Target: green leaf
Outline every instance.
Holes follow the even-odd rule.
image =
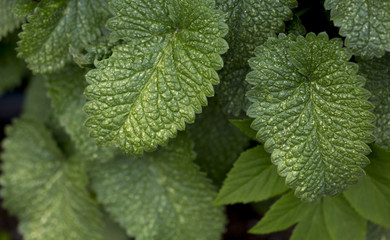
[[[33,13],[39,2],[40,1],[32,0],[28,1],[24,0],[16,0],[16,1],[12,9],[13,12],[15,16],[25,17]]]
[[[244,203],[262,201],[280,194],[286,191],[287,189],[282,179],[277,173],[276,166],[272,165],[270,155],[266,152],[262,146],[259,146],[242,153],[235,163],[233,168],[229,173],[223,185],[215,202],[218,204],[233,204],[239,202]]]
[[[384,228],[379,225],[369,222],[367,228],[367,233],[366,240],[390,240],[390,229]]]
[[[221,207],[212,206],[212,202],[216,195],[215,190],[205,176],[199,172],[199,168],[192,162],[195,156],[192,150],[192,145],[186,136],[180,135],[165,147],[153,153],[145,153],[142,157],[128,156],[98,166],[93,177],[93,186],[99,200],[116,221],[127,230],[128,235],[135,236],[137,240],[194,239],[204,240],[208,239],[212,240],[220,238],[223,231],[225,222]]]
[[[124,152],[140,154],[145,150],[150,151],[155,149],[158,145],[167,143],[168,139],[176,136],[178,130],[185,130],[185,122],[194,122],[195,114],[201,112],[201,107],[207,104],[207,96],[213,96],[214,92],[212,84],[217,84],[219,79],[215,70],[222,68],[223,64],[220,54],[224,53],[227,49],[227,43],[221,38],[227,33],[227,27],[223,22],[222,13],[213,9],[214,5],[212,0],[185,1],[173,0],[144,0],[133,2],[114,0],[110,4],[115,17],[109,20],[107,26],[112,32],[110,37],[112,41],[123,39],[126,43],[115,47],[112,56],[108,59],[96,63],[97,69],[90,71],[87,75],[87,79],[90,84],[86,90],[86,96],[92,100],[85,105],[85,110],[90,116],[86,123],[91,130],[91,134],[99,143],[118,144]]]
[[[376,138],[376,144],[382,147],[390,149],[390,79],[390,53],[386,53],[385,56],[379,59],[365,60],[358,58],[359,70],[360,72],[367,80],[365,87],[367,89],[373,94],[369,100],[375,106],[373,112],[376,117],[374,124],[376,125],[376,129],[374,130],[373,134]]]
[[[306,34],[306,30],[300,19],[297,15],[294,14],[293,19],[290,21],[286,23],[286,33],[290,34],[291,33],[297,36],[301,35],[305,35]]]
[[[255,141],[258,141],[256,137],[257,132],[250,127],[253,121],[253,119],[249,118],[241,120],[228,120],[242,132],[250,138]]]
[[[248,116],[255,118],[251,127],[258,131],[257,138],[265,143],[265,149],[272,154],[271,159],[273,163],[277,165],[279,174],[286,178],[286,184],[295,190],[295,195],[302,199],[311,201],[323,195],[336,195],[358,180],[365,172],[361,169],[370,162],[365,155],[370,152],[370,148],[365,144],[374,140],[373,136],[369,133],[374,128],[369,122],[374,120],[374,115],[368,111],[373,107],[366,99],[370,96],[369,92],[361,87],[365,79],[357,75],[358,66],[348,61],[351,55],[347,48],[342,48],[342,41],[338,39],[329,40],[326,33],[322,33],[317,36],[310,32],[306,38],[281,34],[278,39],[272,38],[263,46],[256,49],[256,57],[250,60],[250,64],[254,71],[248,74],[247,81],[255,87],[248,94],[248,98],[253,103],[248,110]]]
[[[23,32],[19,34],[21,40],[18,44],[19,56],[25,59],[30,69],[36,73],[42,73],[51,72],[61,68],[70,60],[69,48],[71,45],[76,48],[82,48],[101,35],[100,31],[108,17],[109,13],[108,11],[107,0],[99,0],[95,1],[83,0],[41,0],[36,7],[31,15],[27,16],[28,23],[23,25]]]
[[[197,155],[195,161],[199,165],[202,170],[206,172],[208,177],[212,179],[216,185],[221,185],[226,176],[227,172],[232,168],[234,162],[242,151],[249,145],[249,139],[228,121],[226,117],[222,111],[221,107],[218,103],[218,99],[214,97],[209,101],[209,105],[202,114],[198,117],[197,122],[193,125],[189,126],[189,129],[191,138],[194,142],[194,149]]]
[[[380,57],[384,55],[386,51],[390,51],[390,2],[381,0],[356,0],[352,1],[348,0],[325,0],[325,7],[327,10],[331,10],[331,19],[334,23],[334,25],[340,27],[340,35],[346,37],[345,41],[345,45],[352,49],[355,54],[371,58],[375,56]]]
[[[13,31],[20,26],[20,25],[24,19],[23,17],[17,17],[13,14],[12,10],[16,2],[16,0],[0,0],[0,40],[8,34],[8,33]]]
[[[102,239],[100,232],[101,223],[100,214],[96,204],[91,198],[85,187],[87,183],[87,178],[78,155],[73,155],[67,159],[59,148],[48,130],[40,123],[34,120],[23,119],[14,121],[14,125],[6,129],[7,138],[3,143],[4,149],[1,182],[2,188],[1,195],[4,199],[4,206],[19,218],[20,222],[19,228],[25,240],[63,240]]]
[[[226,38],[230,47],[228,52],[224,56],[225,67],[220,71],[221,83],[219,87],[218,92],[223,102],[225,111],[237,117],[242,111],[247,109],[249,103],[244,94],[250,89],[244,77],[250,70],[247,63],[248,59],[253,56],[253,51],[258,45],[262,44],[270,37],[275,36],[275,33],[283,32],[285,27],[283,21],[292,19],[293,15],[291,9],[297,6],[297,0],[282,0],[278,1],[270,0],[216,0],[217,8],[223,10],[226,14],[225,20],[229,27],[230,31]]]
[[[86,101],[86,99],[83,93],[86,86],[85,76],[85,71],[74,65],[67,65],[64,70],[59,70],[53,73],[45,75],[44,77],[46,81],[46,86],[48,90],[47,95],[52,99],[51,103],[60,123],[73,140],[77,149],[87,158],[92,159],[103,158],[111,158],[112,155],[108,149],[100,149],[89,135],[89,130],[83,125],[87,118],[87,114],[82,109]]]
[[[356,211],[367,219],[377,224],[390,228],[390,160],[390,152],[382,149],[376,146],[373,146],[373,152],[370,156],[371,164],[366,169],[367,175],[361,178],[360,182],[356,185],[351,187],[348,191],[344,192],[345,197]]]
[[[265,234],[278,231],[284,230],[290,227],[302,219],[308,214],[312,212],[314,205],[310,203],[304,202],[295,197],[292,191],[290,191],[273,204],[269,211],[266,214],[260,221],[260,222],[253,227],[249,232],[255,234]]]

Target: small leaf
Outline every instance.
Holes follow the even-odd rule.
[[[69,45],[77,48],[81,48],[97,38],[101,34],[100,31],[108,17],[109,13],[108,11],[107,0],[99,0],[95,1],[83,0],[41,0],[36,7],[31,15],[27,16],[28,23],[23,25],[23,32],[19,34],[21,40],[18,44],[19,56],[25,59],[30,69],[35,73],[45,73],[54,71],[63,67],[70,60]]]
[[[281,34],[278,39],[271,39],[264,45],[256,49],[256,57],[250,60],[250,65],[255,70],[247,75],[247,81],[255,87],[247,93],[249,100],[253,103],[248,110],[248,116],[255,118],[252,124],[253,128],[258,131],[257,138],[261,141],[265,141],[265,150],[272,153],[271,160],[277,166],[280,175],[286,178],[286,184],[295,190],[295,194],[300,198],[311,201],[323,195],[335,195],[341,193],[350,185],[355,183],[364,172],[362,168],[370,162],[365,155],[369,153],[370,149],[365,143],[371,142],[375,138],[369,133],[375,128],[369,123],[375,119],[371,112],[372,106],[366,99],[370,96],[369,92],[361,87],[365,79],[357,75],[358,68],[356,64],[348,62],[351,55],[347,48],[342,48],[342,41],[338,39],[329,40],[326,33],[320,33],[317,37],[314,33],[310,33],[305,37]]]
[[[23,17],[18,17],[13,14],[12,10],[17,0],[0,0],[0,40],[4,37],[9,33],[13,31],[20,26],[24,19]]]
[[[249,118],[241,120],[228,120],[242,132],[250,138],[255,141],[258,141],[256,137],[257,132],[250,127],[253,121],[253,119]]]
[[[225,222],[221,207],[212,206],[212,202],[216,195],[215,190],[209,181],[192,161],[196,155],[192,152],[192,144],[184,134],[179,136],[165,147],[155,152],[147,153],[140,157],[128,156],[97,166],[93,176],[93,186],[100,201],[117,222],[127,230],[128,235],[135,236],[137,240],[161,240],[184,239],[211,240],[220,239]]]
[[[157,145],[163,145],[167,143],[169,138],[175,137],[178,130],[185,130],[185,122],[194,122],[195,113],[201,113],[201,107],[207,104],[207,96],[213,96],[214,92],[212,84],[217,84],[219,79],[215,70],[222,68],[223,64],[220,54],[224,53],[227,49],[227,43],[221,38],[227,33],[227,27],[223,22],[222,13],[213,9],[214,5],[212,0],[183,1],[173,0],[142,0],[135,2],[113,0],[110,5],[115,16],[109,20],[107,26],[112,32],[110,36],[112,41],[124,40],[125,44],[116,46],[111,57],[96,64],[97,69],[90,71],[87,75],[87,79],[90,84],[86,90],[87,97],[92,100],[85,105],[85,110],[90,116],[86,123],[91,130],[91,135],[101,144],[117,144],[126,153],[142,154],[143,150],[150,151],[156,149]]]
[[[361,178],[358,184],[351,187],[348,191],[344,192],[345,197],[356,211],[367,219],[377,224],[390,228],[390,160],[390,152],[382,149],[376,146],[373,147],[373,152],[370,156],[371,164],[366,169],[367,175]]]
[[[348,0],[325,0],[325,7],[327,10],[331,10],[331,19],[334,23],[334,25],[340,27],[340,35],[346,37],[345,41],[345,45],[353,50],[354,54],[364,56],[370,58],[383,56],[386,51],[390,51],[390,1],[374,0],[370,1],[362,0],[356,0],[352,1]]]
[[[215,202],[218,204],[232,204],[240,202],[244,203],[262,201],[278,195],[286,191],[287,189],[282,179],[277,174],[276,166],[272,165],[269,154],[265,152],[262,146],[259,146],[242,153],[235,163],[233,168],[229,173]]]
[[[29,119],[15,120],[13,126],[6,128],[7,139],[2,143],[5,151],[2,157],[4,161],[2,168],[3,173],[0,181],[2,186],[1,195],[4,199],[4,206],[19,217],[20,223],[20,230],[26,240],[67,240],[102,239],[100,231],[102,223],[100,213],[95,202],[90,197],[86,189],[87,177],[78,155],[73,155],[67,159],[59,148],[48,130],[39,122]]]

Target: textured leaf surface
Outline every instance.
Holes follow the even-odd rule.
[[[41,0],[38,4],[31,15],[27,16],[28,23],[23,25],[23,32],[19,34],[21,40],[18,48],[19,56],[25,59],[30,69],[37,73],[44,73],[53,71],[63,67],[70,59],[69,49],[70,45],[76,48],[81,48],[97,38],[101,34],[100,31],[108,17],[108,11],[107,0],[99,0],[95,1],[89,0]]]
[[[390,152],[382,149],[376,146],[373,147],[373,152],[370,156],[371,164],[366,169],[367,175],[363,177],[356,185],[351,187],[348,191],[343,193],[352,206],[358,213],[374,223],[390,228],[390,160]]]
[[[209,105],[205,110],[197,119],[196,123],[189,128],[191,138],[194,142],[194,149],[197,155],[195,161],[200,166],[202,170],[206,172],[208,177],[212,179],[216,185],[221,185],[226,176],[227,172],[232,168],[233,162],[237,159],[239,155],[249,144],[249,139],[227,120],[227,116],[222,112],[222,108],[215,97],[209,100]]]
[[[247,109],[249,103],[245,96],[245,94],[249,88],[248,84],[245,80],[245,76],[250,70],[247,61],[253,54],[255,47],[264,43],[269,37],[273,37],[277,33],[284,31],[284,21],[292,19],[292,11],[289,9],[297,6],[297,0],[282,0],[278,1],[270,0],[216,0],[217,7],[226,13],[225,19],[230,31],[226,38],[229,44],[229,51],[224,56],[225,67],[220,71],[221,80],[221,84],[218,91],[225,106],[224,110],[238,117],[242,111]]]
[[[347,186],[356,182],[360,176],[364,174],[363,168],[369,161],[365,154],[369,153],[370,149],[365,143],[373,141],[373,137],[369,132],[373,130],[373,126],[369,123],[375,118],[369,111],[373,107],[366,99],[370,96],[369,92],[361,87],[365,79],[356,74],[358,69],[356,64],[348,62],[351,55],[347,48],[342,48],[342,41],[338,39],[329,40],[326,34],[322,33],[317,36],[311,32],[306,38],[280,35],[278,39],[271,39],[263,46],[256,49],[256,57],[250,60],[250,64],[254,71],[248,74],[247,81],[255,87],[248,93],[248,97],[253,103],[248,110],[248,116],[255,118],[252,124],[253,128],[258,131],[257,138],[261,141],[265,141],[265,149],[272,154],[272,162],[277,165],[279,174],[286,178],[286,184],[295,190],[296,196],[305,200],[314,200],[321,195],[335,195],[345,190]]]
[[[20,26],[24,18],[22,17],[17,17],[13,14],[12,10],[16,2],[16,0],[0,0],[0,40],[4,37],[10,32],[11,32]]]
[[[75,142],[75,145],[79,152],[90,159],[105,158],[111,158],[110,153],[107,149],[103,150],[98,147],[93,139],[89,135],[89,130],[84,125],[85,120],[86,122],[87,117],[86,113],[82,109],[86,101],[85,97],[83,93],[86,83],[84,75],[85,71],[74,65],[68,65],[64,70],[60,70],[50,74],[45,75],[46,84],[48,91],[48,95],[51,99],[52,106],[58,118],[60,123]]]
[[[112,30],[111,39],[116,40],[123,39],[127,44],[121,45],[114,48],[113,54],[110,58],[97,63],[97,69],[89,72],[86,78],[90,84],[86,90],[87,97],[93,100],[86,104],[85,109],[90,116],[86,124],[91,128],[91,135],[96,138],[99,143],[118,144],[124,152],[141,154],[144,150],[149,151],[153,150],[160,144],[164,144],[180,130],[185,130],[185,122],[193,122],[195,118],[195,112],[200,114],[202,105],[207,105],[207,96],[212,96],[214,92],[212,84],[217,84],[219,79],[215,69],[220,69],[223,65],[220,55],[227,50],[227,43],[221,38],[227,33],[227,28],[223,21],[221,13],[213,9],[213,1],[209,0],[192,1],[160,0],[125,1],[113,0],[111,6],[115,17],[109,20],[108,28]]]
[[[276,167],[271,163],[270,154],[266,152],[262,146],[259,146],[242,153],[235,163],[233,168],[229,173],[222,187],[216,200],[216,204],[232,204],[240,202],[242,203],[262,201],[280,194],[287,190],[283,180],[277,173]]]
[[[325,7],[327,10],[331,10],[331,19],[336,26],[340,27],[340,35],[346,37],[345,41],[345,45],[351,48],[354,52],[354,54],[365,56],[369,58],[375,57],[380,57],[384,55],[385,51],[390,51],[390,2],[385,0],[356,0],[352,1],[348,0],[325,0]]]
[[[365,88],[369,90],[372,94],[370,101],[375,107],[373,111],[376,117],[374,124],[377,126],[373,133],[376,138],[376,144],[382,147],[390,149],[390,53],[386,53],[386,55],[379,59],[368,60],[358,59],[360,73],[367,79],[366,83]]]
[[[56,144],[49,131],[40,123],[33,120],[24,120],[16,120],[13,126],[6,129],[7,139],[2,143],[5,151],[2,156],[3,160],[1,182],[2,186],[1,195],[4,199],[4,206],[19,217],[21,222],[19,228],[25,240],[70,240],[93,239],[102,239],[100,235],[100,213],[95,203],[90,197],[85,187],[87,180],[84,170],[76,154],[67,159]]]
[[[189,239],[210,240],[219,239],[224,229],[224,219],[222,208],[213,206],[212,202],[216,195],[209,181],[192,162],[195,156],[192,150],[191,142],[183,134],[158,151],[151,153],[146,153],[141,157],[128,156],[99,166],[93,178],[93,186],[97,193],[98,198],[113,217],[117,221],[125,228],[130,236],[135,236],[137,240],[151,239],[162,240],[174,240]]]

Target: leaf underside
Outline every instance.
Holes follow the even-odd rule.
[[[255,118],[251,127],[258,131],[257,138],[265,143],[265,149],[272,154],[271,158],[273,163],[277,165],[279,174],[286,178],[286,184],[295,190],[295,195],[304,200],[314,200],[323,195],[335,195],[343,191],[351,184],[356,183],[359,177],[364,174],[362,168],[370,162],[366,156],[371,150],[365,143],[373,141],[373,137],[369,132],[373,130],[373,126],[369,122],[373,121],[374,117],[369,111],[373,107],[366,99],[370,96],[369,92],[361,87],[364,83],[364,79],[356,74],[358,69],[356,64],[348,62],[351,55],[347,48],[342,48],[342,41],[338,39],[329,40],[326,34],[322,33],[317,36],[311,32],[306,38],[281,34],[278,39],[271,39],[263,46],[256,49],[256,57],[250,60],[250,64],[254,71],[248,74],[247,81],[255,87],[248,94],[248,98],[253,103],[248,110],[248,116]]]
[[[181,134],[164,148],[152,153],[146,153],[140,157],[128,156],[98,166],[93,177],[93,187],[97,194],[98,199],[117,222],[126,229],[129,236],[134,236],[138,240],[154,240],[190,239],[209,240],[220,239],[225,222],[221,207],[212,206],[212,202],[216,195],[215,190],[210,182],[192,161],[196,155],[192,152],[192,144],[185,134]]]
[[[18,46],[19,56],[25,59],[30,69],[35,73],[44,73],[51,72],[64,67],[66,63],[70,61],[69,47],[82,48],[100,36],[102,28],[109,15],[107,0],[41,0],[35,8],[32,14],[27,17],[28,23],[23,25],[23,32],[19,33],[20,40]]]
[[[257,46],[262,44],[270,37],[274,37],[276,33],[283,32],[285,26],[283,21],[292,19],[293,15],[291,9],[297,6],[297,0],[283,0],[279,1],[269,0],[216,0],[217,7],[226,13],[225,20],[229,27],[229,32],[226,38],[229,45],[229,51],[223,56],[224,62],[224,68],[220,71],[221,83],[218,87],[218,93],[224,106],[224,111],[237,117],[248,108],[249,103],[244,94],[249,90],[249,86],[245,79],[246,74],[250,71],[247,61],[253,56],[253,51]]]
[[[390,1],[384,0],[356,0],[352,1],[348,0],[325,0],[325,7],[327,10],[331,10],[331,19],[336,26],[340,27],[340,35],[346,37],[345,41],[345,45],[353,50],[354,54],[369,58],[384,56],[385,51],[390,51]]]
[[[123,152],[141,154],[144,150],[149,151],[156,149],[157,145],[166,144],[169,138],[176,136],[177,130],[185,130],[185,122],[194,122],[195,114],[201,112],[201,107],[207,104],[207,96],[213,96],[214,92],[212,85],[218,83],[219,79],[215,70],[222,68],[223,64],[220,54],[224,53],[227,49],[227,43],[221,38],[227,33],[227,27],[223,22],[222,13],[214,9],[213,0],[184,1],[172,0],[125,1],[113,0],[110,5],[115,17],[109,20],[107,26],[112,32],[110,36],[111,41],[124,40],[124,44],[115,47],[111,57],[96,64],[97,69],[90,71],[87,75],[87,79],[90,84],[86,90],[87,97],[92,100],[85,105],[85,110],[90,116],[86,123],[91,130],[91,135],[100,143],[119,145]]]

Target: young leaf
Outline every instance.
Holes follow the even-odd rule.
[[[381,149],[375,145],[373,148],[373,152],[370,156],[371,164],[366,169],[367,175],[361,178],[360,182],[343,193],[352,206],[358,213],[374,223],[390,228],[390,160],[389,162],[390,155],[389,151]]]
[[[0,0],[0,40],[4,37],[10,32],[14,31],[17,27],[19,27],[22,22],[25,19],[22,17],[18,17],[13,14],[12,10],[16,2],[16,0]]]
[[[379,59],[367,60],[362,59],[358,58],[359,70],[362,75],[366,77],[367,81],[365,88],[369,90],[372,94],[370,101],[375,107],[373,111],[376,117],[374,124],[376,125],[376,129],[374,130],[373,134],[376,138],[375,142],[380,146],[386,148],[390,149],[390,80],[390,53],[386,53],[385,56]]]
[[[85,105],[85,110],[90,116],[86,123],[91,130],[91,134],[99,143],[118,144],[124,152],[140,154],[145,150],[150,151],[155,149],[158,145],[166,143],[170,137],[176,136],[177,130],[185,130],[185,122],[193,122],[195,118],[195,112],[200,114],[202,105],[207,105],[207,96],[212,96],[214,92],[212,84],[217,84],[219,79],[215,70],[222,68],[223,63],[220,55],[227,50],[227,43],[221,38],[227,33],[227,27],[223,22],[222,13],[213,9],[214,5],[213,0],[191,0],[187,1],[171,0],[153,0],[127,1],[113,0],[111,6],[115,17],[109,20],[107,26],[112,32],[110,38],[114,41],[121,39],[127,43],[115,47],[111,57],[96,64],[97,69],[90,71],[87,75],[87,79],[90,84],[86,90],[86,96],[92,100]]]
[[[331,10],[331,19],[336,26],[340,27],[340,35],[346,37],[345,41],[345,45],[352,49],[356,55],[359,55],[370,58],[383,56],[386,51],[390,51],[390,1],[376,0],[369,1],[363,0],[356,0],[352,1],[348,0],[325,0],[325,7],[327,10]]]
[[[227,120],[225,115],[222,110],[217,98],[213,97],[209,102],[209,106],[205,110],[198,118],[195,124],[189,127],[189,130],[191,138],[194,142],[194,149],[197,155],[195,161],[195,163],[199,165],[202,170],[206,172],[208,177],[213,180],[216,185],[221,185],[226,176],[227,172],[231,169],[233,163],[244,149],[249,146],[249,138],[242,133]]]
[[[242,132],[250,138],[255,141],[258,141],[256,137],[257,132],[250,127],[253,121],[253,119],[249,118],[241,120],[228,120]]]
[[[29,119],[21,119],[14,122],[13,126],[6,128],[7,139],[2,143],[5,151],[2,156],[3,160],[1,182],[2,188],[1,195],[4,199],[4,206],[17,216],[21,222],[19,228],[25,239],[30,240],[70,240],[93,239],[102,239],[100,231],[101,224],[101,216],[96,204],[90,197],[85,187],[87,183],[87,178],[79,158],[76,154],[66,158],[56,144],[49,131],[39,122]]]
[[[275,36],[275,33],[284,32],[284,20],[291,20],[293,15],[291,9],[297,6],[297,0],[282,0],[278,1],[272,0],[216,0],[217,7],[227,13],[225,19],[229,27],[230,31],[226,38],[229,45],[229,51],[224,56],[225,67],[220,71],[221,80],[221,84],[218,88],[218,92],[223,102],[225,111],[237,117],[242,111],[247,109],[249,103],[245,96],[245,94],[249,88],[248,83],[245,82],[245,76],[250,70],[247,62],[251,56],[252,58],[255,47],[263,43],[270,37]]]
[[[21,40],[18,44],[19,56],[25,59],[30,69],[36,73],[42,73],[51,72],[61,68],[70,60],[69,47],[81,48],[97,38],[100,34],[100,30],[103,26],[109,15],[107,3],[107,0],[98,0],[94,1],[84,0],[41,0],[36,7],[31,15],[27,16],[28,23],[23,25],[23,32],[19,34]]]
[[[102,202],[106,209],[121,226],[125,228],[130,236],[135,236],[137,240],[154,240],[189,239],[210,240],[219,239],[221,234],[224,230],[224,218],[221,207],[212,206],[212,202],[216,195],[212,186],[209,181],[192,162],[195,156],[192,150],[192,145],[186,136],[179,135],[177,139],[173,140],[164,148],[152,153],[146,153],[140,157],[128,156],[98,166],[93,177],[93,186],[100,202]]]
[[[277,165],[279,174],[286,178],[286,184],[295,190],[295,195],[304,200],[314,200],[323,195],[335,195],[343,191],[351,184],[355,183],[364,172],[362,168],[370,162],[365,155],[369,153],[370,149],[365,143],[373,141],[373,136],[368,132],[373,130],[373,126],[369,123],[375,118],[369,111],[373,107],[366,99],[370,96],[369,92],[361,87],[365,79],[357,75],[358,68],[356,64],[348,62],[351,55],[347,48],[342,48],[342,41],[338,39],[329,40],[326,33],[322,33],[317,36],[310,32],[306,38],[282,34],[276,39],[271,39],[263,46],[256,49],[256,57],[250,60],[250,64],[254,71],[248,74],[247,81],[255,87],[248,93],[248,97],[253,103],[248,110],[248,116],[255,118],[251,126],[258,131],[257,138],[261,141],[265,141],[265,149],[272,154],[271,158],[273,163]]]
[[[270,154],[266,153],[261,145],[242,153],[235,163],[233,168],[229,173],[216,200],[216,204],[232,204],[240,202],[242,203],[262,201],[282,193],[287,190],[282,179],[277,173],[276,167],[271,163]]]

